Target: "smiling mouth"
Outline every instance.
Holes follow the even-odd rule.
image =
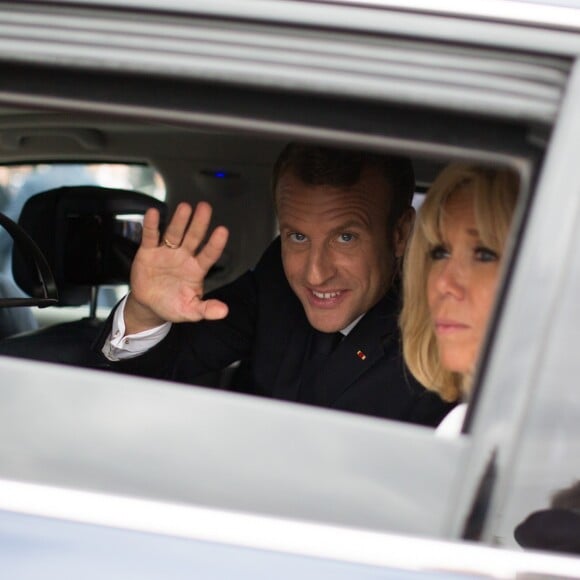
[[[343,293],[341,291],[325,292],[321,292],[313,290],[311,290],[311,292],[314,296],[316,298],[320,300],[329,300],[337,298]]]

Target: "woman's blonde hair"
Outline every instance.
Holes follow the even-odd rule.
[[[464,377],[459,373],[449,371],[443,368],[439,356],[435,334],[430,315],[427,298],[427,280],[431,266],[430,249],[444,242],[442,235],[442,221],[447,199],[457,191],[470,192],[473,196],[475,217],[482,243],[502,255],[518,193],[518,178],[516,173],[508,169],[492,168],[460,163],[454,163],[447,166],[437,177],[431,186],[417,216],[414,228],[406,250],[403,272],[403,307],[400,320],[405,361],[412,374],[428,389],[436,391],[444,400],[453,401],[460,399]]]

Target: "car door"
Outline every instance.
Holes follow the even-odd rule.
[[[504,546],[515,546],[514,530],[533,514],[547,531],[527,546],[547,549],[578,550],[578,527],[573,531],[573,516],[580,508],[580,400],[577,393],[578,359],[576,352],[578,333],[578,204],[577,131],[580,114],[577,104],[580,87],[579,66],[575,61],[549,145],[521,242],[521,248],[505,298],[504,309],[489,357],[486,379],[472,424],[474,435],[484,429],[489,449],[497,449],[497,479],[493,487],[490,513],[484,536],[488,542]],[[570,510],[570,542],[556,533],[549,539],[548,526],[554,525],[564,534],[567,520],[557,521],[558,509]]]

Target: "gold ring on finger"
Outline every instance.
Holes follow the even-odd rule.
[[[164,236],[163,241],[164,245],[169,248],[172,249],[177,249],[179,246],[179,244],[175,244],[171,242],[165,237]]]

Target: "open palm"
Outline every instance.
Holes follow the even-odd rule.
[[[131,291],[125,311],[125,321],[128,331],[135,332],[156,326],[165,321],[177,322],[219,319],[227,315],[228,307],[218,300],[204,300],[204,280],[209,270],[221,256],[228,239],[228,230],[221,226],[214,229],[206,243],[202,245],[208,231],[212,209],[207,202],[199,202],[192,217],[192,207],[186,203],[179,204],[160,242],[159,213],[154,209],[149,209],[144,218],[142,242],[134,260],[131,271]]]

